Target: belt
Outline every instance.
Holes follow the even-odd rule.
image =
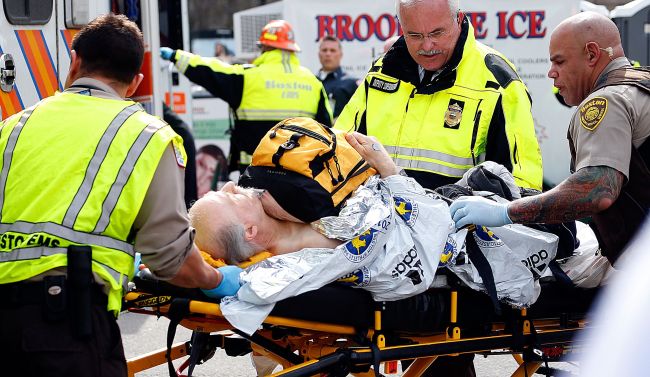
[[[65,292],[65,281],[62,286],[47,284],[43,280],[38,282],[20,282],[0,285],[0,308],[9,308],[27,305],[36,305],[45,303],[47,299]],[[93,304],[103,305],[107,305],[107,296],[99,285],[93,283],[91,296]]]

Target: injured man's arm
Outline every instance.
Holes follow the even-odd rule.
[[[228,182],[220,191],[210,192],[197,201],[190,209],[189,213],[191,224],[196,230],[195,243],[199,249],[211,255],[212,258],[225,260],[229,264],[238,264],[263,250],[275,255],[297,251],[307,247],[326,248],[336,248],[342,241],[327,238],[307,224],[291,219],[291,215],[282,210],[268,192],[236,186],[233,182]],[[377,170],[382,178],[399,173],[399,170],[381,144],[373,137],[369,137],[355,132],[345,136],[347,140],[371,166]]]

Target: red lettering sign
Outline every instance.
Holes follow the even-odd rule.
[[[510,37],[518,39],[526,36],[526,38],[543,38],[546,34],[546,27],[543,27],[542,23],[545,18],[545,11],[516,11],[509,14],[505,11],[501,12],[497,12],[498,24],[499,25],[497,39],[502,39]],[[523,27],[518,27],[518,18],[523,22]]]
[[[470,12],[466,13],[471,23],[474,28],[474,34],[476,39],[484,39],[487,35],[488,29],[484,29],[484,23],[487,17],[485,12]]]
[[[351,40],[366,41],[374,36],[377,40],[384,41],[394,35],[401,35],[402,31],[396,18],[392,15],[388,13],[383,13],[375,19],[369,14],[360,14],[353,19],[350,15],[343,14],[329,15],[316,15],[317,29],[317,36],[316,40],[320,40],[324,35],[333,35],[343,41],[353,41]]]

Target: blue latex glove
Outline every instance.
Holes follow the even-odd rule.
[[[450,207],[451,215],[456,224],[456,227],[459,229],[467,225],[475,224],[485,226],[497,227],[512,223],[507,211],[508,204],[504,203],[499,203],[482,197],[474,196],[466,196],[458,199],[453,202]]]
[[[176,51],[172,49],[167,47],[161,47],[160,50],[160,57],[166,60],[170,60],[174,53]]]
[[[221,298],[227,296],[232,296],[236,294],[240,287],[240,280],[239,282],[240,273],[243,271],[240,267],[229,265],[217,268],[223,277],[221,283],[216,287],[212,289],[202,289],[202,292],[207,296],[213,298]]]
[[[136,252],[134,260],[134,270],[136,274],[139,271],[139,267],[141,263],[142,265],[141,253],[137,252]]]

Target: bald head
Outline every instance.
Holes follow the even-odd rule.
[[[199,249],[209,254],[216,259],[223,259],[230,264],[238,264],[262,249],[253,242],[256,234],[256,227],[252,225],[251,215],[255,210],[244,203],[232,193],[221,192],[210,192],[195,202],[189,211],[190,224],[196,229],[194,242]],[[258,205],[261,211],[261,204]]]
[[[449,8],[450,12],[449,13],[452,18],[459,9],[459,0],[396,0],[396,13],[401,22],[402,18],[402,14],[401,13],[403,8],[408,8],[421,5],[434,5],[440,3],[446,3]]]
[[[222,241],[222,230],[237,224],[233,219],[234,216],[224,216],[219,204],[215,199],[212,192],[209,193],[194,203],[189,212],[190,223],[195,229],[195,243],[199,249],[210,254],[213,258],[218,259],[220,258],[225,259],[226,255],[225,246]]]
[[[552,33],[549,46],[549,53],[551,65],[548,75],[566,103],[570,105],[578,105],[591,93],[599,77],[611,61],[624,56],[619,33],[615,24],[605,16],[594,12],[583,12],[568,18],[559,24],[557,28]]]
[[[577,14],[566,19],[560,23],[552,34],[552,38],[556,37],[567,38],[581,48],[586,44],[593,41],[603,48],[612,47],[612,59],[622,56],[624,56],[619,31],[614,22],[605,16],[596,12],[586,11]]]

